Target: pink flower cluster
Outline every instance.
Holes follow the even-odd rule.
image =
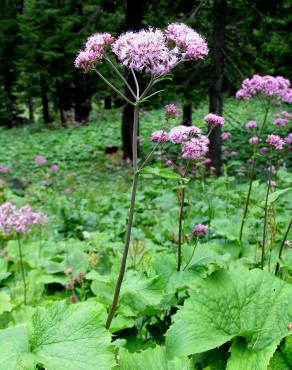
[[[196,32],[191,28],[183,24],[172,23],[168,26],[165,32],[154,28],[143,29],[137,32],[127,32],[121,35],[115,40],[109,33],[93,34],[87,41],[85,45],[85,49],[80,52],[75,60],[75,67],[87,70],[94,64],[103,61],[105,46],[112,44],[112,51],[123,65],[138,72],[145,72],[154,75],[162,75],[168,73],[179,61],[194,59],[192,60],[202,59],[208,55],[208,47],[206,41]]]
[[[286,144],[292,144],[292,133],[289,133],[288,135],[284,140]]]
[[[258,144],[259,140],[260,139],[256,136],[252,136],[249,140],[249,143],[253,145],[254,145]]]
[[[249,121],[245,124],[245,126],[247,129],[252,129],[257,127],[257,122],[253,120]]]
[[[173,23],[169,24],[166,30],[166,36],[167,40],[175,43],[175,45],[180,51],[183,59],[187,59],[187,60],[191,59],[195,60],[199,59],[203,59],[207,56],[209,51],[208,46],[204,38],[202,37],[195,31],[190,27],[182,23]]]
[[[271,134],[272,135],[268,135],[267,142],[269,144],[273,147],[278,150],[282,150],[285,143],[285,142],[281,137],[277,135]]]
[[[108,33],[96,33],[88,38],[85,45],[85,49],[80,51],[76,58],[74,63],[75,67],[80,68],[87,70],[95,63],[101,62],[104,56],[104,52],[106,45],[110,45],[114,42],[114,38]]]
[[[221,135],[221,139],[222,141],[226,141],[230,139],[231,135],[229,132],[223,132]]]
[[[236,96],[239,99],[249,99],[255,95],[260,94],[269,97],[275,97],[282,102],[292,102],[292,91],[290,87],[290,81],[280,76],[274,77],[269,75],[265,76],[254,75],[251,79],[245,79],[242,84],[241,89],[237,91]]]
[[[208,230],[208,227],[202,224],[199,224],[195,226],[192,231],[193,231],[194,234],[198,236],[202,236],[206,234]]]
[[[167,73],[175,66],[178,61],[177,55],[174,51],[169,49],[164,35],[161,30],[149,28],[148,30],[141,30],[138,32],[127,32],[121,35],[113,44],[112,49],[120,61],[125,67],[134,69],[136,71],[150,73],[154,75],[158,75]]]
[[[166,142],[168,139],[168,135],[165,131],[161,130],[153,132],[151,136],[151,140],[154,142]]]
[[[0,230],[2,230],[4,234],[8,234],[12,232],[21,233],[27,233],[31,231],[30,227],[33,225],[44,225],[47,221],[47,217],[42,213],[33,212],[30,206],[24,206],[17,209],[11,202],[6,202],[0,206]]]
[[[163,142],[168,141],[174,144],[181,144],[182,152],[182,159],[196,159],[205,155],[208,151],[209,140],[206,136],[201,134],[200,128],[193,126],[186,127],[188,126],[179,125],[174,127],[167,133],[161,130],[153,132],[151,137],[153,142]]]
[[[10,172],[10,168],[8,166],[4,165],[0,165],[0,173],[1,173],[5,174]]]
[[[223,126],[224,124],[224,118],[218,115],[212,113],[208,113],[204,118],[204,120],[208,125],[219,126]]]
[[[47,161],[47,159],[43,156],[39,155],[35,157],[34,160],[36,164],[41,165],[45,164]]]
[[[178,110],[176,105],[174,104],[167,104],[169,105],[165,105],[165,119],[167,120],[172,119],[176,119],[178,116]]]
[[[285,127],[288,122],[288,120],[283,118],[278,118],[274,120],[274,124],[282,127]]]

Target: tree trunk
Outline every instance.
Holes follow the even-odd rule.
[[[133,119],[134,109],[132,105],[126,104],[123,110],[122,117],[122,128],[121,126],[123,146],[124,157],[127,158],[127,157],[132,159],[132,147],[133,125]],[[142,27],[142,11],[143,1],[131,0],[126,0],[126,9],[125,30],[137,30]],[[128,80],[129,83],[135,92],[135,85],[133,80],[132,75],[129,75]],[[129,92],[127,90],[127,97],[133,99]]]
[[[6,97],[6,109],[8,113],[9,118],[7,123],[7,127],[11,128],[12,127],[16,124],[16,116],[15,112],[14,103],[15,97],[13,96],[12,89],[12,82],[13,78],[9,72],[7,72],[5,76],[4,84],[4,88]]]
[[[109,96],[106,96],[104,99],[104,109],[112,109],[112,98],[109,94]]]
[[[74,71],[74,82],[75,88],[74,99],[75,121],[80,123],[87,124],[89,116],[91,109],[91,97],[87,81],[87,77],[85,74],[81,75],[78,71]]]
[[[193,125],[192,124],[192,105],[190,104],[184,104],[183,109],[183,118],[182,125],[189,126]]]
[[[40,77],[41,91],[42,109],[43,115],[43,119],[45,123],[51,123],[51,118],[49,112],[49,106],[47,94],[47,86],[46,81],[42,73]]]
[[[212,60],[211,83],[209,95],[209,111],[222,116],[223,108],[223,101],[222,97],[223,87],[224,61],[224,55],[223,51],[225,38],[225,18],[226,0],[214,0],[213,15],[213,41]],[[221,127],[215,127],[210,136],[210,157],[217,176],[221,175]]]

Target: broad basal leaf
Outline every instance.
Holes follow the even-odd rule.
[[[103,311],[103,307],[87,303],[83,303],[69,306],[62,303],[57,303],[48,310],[40,309],[33,315],[29,339],[31,350],[37,359],[43,366],[49,370],[92,370],[110,370],[114,363],[114,358],[110,342],[111,338],[108,332],[104,329],[99,321],[99,317]]]
[[[10,299],[10,295],[8,293],[0,291],[0,315],[4,312],[11,311],[12,307],[12,305]]]
[[[236,337],[243,337],[246,341],[240,348],[242,356],[246,356],[247,351],[262,351],[266,353],[265,358],[271,358],[270,348],[274,343],[279,343],[282,338],[288,335],[287,324],[291,322],[292,308],[292,287],[281,280],[261,270],[254,270],[250,271],[242,268],[234,268],[229,271],[220,270],[201,282],[200,286],[192,291],[190,298],[185,301],[185,305],[174,317],[174,322],[166,336],[166,344],[168,356],[173,357],[203,352],[215,348]],[[233,348],[233,352],[238,351],[238,347]],[[265,369],[263,366],[255,369]],[[231,351],[231,358],[234,356]]]
[[[120,359],[118,369],[121,370],[190,370],[193,368],[190,361],[187,357],[183,358],[175,358],[172,360],[167,360],[166,352],[164,347],[157,347],[155,348],[150,348],[141,352],[137,353],[129,353],[127,350],[123,349],[120,350]]]

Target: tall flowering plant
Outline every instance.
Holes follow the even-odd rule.
[[[39,212],[34,212],[30,206],[25,206],[18,208],[10,202],[6,202],[0,206],[0,230],[6,235],[13,234],[11,235],[16,235],[18,243],[18,248],[20,267],[23,284],[24,292],[24,304],[28,303],[27,302],[27,289],[25,276],[25,272],[23,262],[23,257],[21,241],[21,235],[31,233],[33,225],[44,225],[47,221],[47,217],[43,213]]]
[[[268,115],[271,107],[275,104],[288,103],[292,103],[292,90],[290,87],[290,81],[280,76],[275,77],[271,76],[263,76],[255,75],[249,79],[245,79],[242,83],[241,89],[237,91],[236,96],[239,99],[248,100],[255,97],[260,98],[264,112],[264,117],[262,122],[258,127],[256,121],[250,121],[245,125],[249,129],[256,129],[256,135],[251,138],[249,143],[253,145],[253,152],[252,165],[247,196],[245,203],[239,234],[239,240],[242,241],[244,228],[247,217],[255,170],[259,144],[261,142],[268,120]]]
[[[151,136],[152,141],[157,143],[156,144],[151,152],[155,151],[158,145],[167,142],[171,145],[179,146],[180,148],[178,159],[176,162],[169,159],[166,160],[166,164],[170,165],[179,176],[180,193],[179,202],[178,242],[177,259],[177,270],[181,271],[182,259],[183,227],[184,209],[186,187],[188,182],[187,177],[190,171],[195,165],[204,161],[209,149],[209,137],[214,127],[224,125],[224,118],[214,114],[210,113],[204,117],[204,122],[208,125],[209,131],[207,135],[204,135],[199,127],[193,126],[185,126],[181,125],[173,127],[168,131],[162,130],[153,132]],[[168,111],[169,104],[166,108],[165,118],[169,116]]]
[[[97,33],[88,38],[83,49],[78,54],[75,61],[75,66],[87,71],[94,70],[100,78],[126,102],[134,107],[132,155],[133,161],[133,175],[130,207],[124,249],[112,304],[107,318],[106,327],[110,327],[118,303],[120,291],[125,272],[131,236],[137,187],[140,169],[138,160],[137,145],[139,110],[141,104],[159,91],[149,94],[151,89],[179,64],[185,61],[204,59],[208,53],[208,47],[204,38],[191,28],[181,23],[172,23],[164,30],[151,28],[141,30],[137,32],[126,32],[115,39],[110,33]],[[121,91],[99,72],[98,65],[105,61],[121,81],[129,92],[130,96]],[[135,84],[135,89],[130,85],[117,64],[117,62],[131,72]],[[149,75],[149,82],[145,89],[141,90],[136,73],[144,73]]]

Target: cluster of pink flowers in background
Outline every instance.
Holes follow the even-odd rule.
[[[248,129],[252,129],[257,127],[257,124],[255,120],[250,120],[252,121],[248,121],[245,125],[246,128]]]
[[[0,173],[5,174],[10,172],[10,168],[8,166],[4,165],[0,165]]]
[[[19,233],[27,233],[31,231],[30,227],[34,225],[44,225],[47,221],[47,217],[43,213],[39,212],[34,212],[30,206],[25,206],[18,208],[10,202],[6,202],[0,206],[0,230],[2,230],[4,234],[8,234],[12,232]]]
[[[190,59],[197,60],[206,57],[208,53],[208,47],[204,38],[187,25],[179,23],[171,23],[164,32],[159,29],[148,28],[150,29],[143,29],[137,32],[130,31],[121,35],[115,40],[110,34],[106,33],[94,34],[87,40],[84,50],[80,51],[75,60],[75,67],[88,70],[96,63],[101,62],[104,57],[104,51],[106,46],[112,44],[112,51],[123,65],[138,72],[145,72],[154,75],[162,75],[167,73],[181,61]]]
[[[258,144],[259,140],[260,139],[256,136],[252,136],[249,140],[249,143],[253,145],[254,145]]]
[[[284,127],[288,124],[289,120],[292,116],[289,112],[285,111],[284,111],[280,113],[276,113],[275,116],[274,124],[279,126]]]
[[[258,94],[268,97],[273,97],[277,98],[281,102],[292,102],[292,91],[290,87],[290,81],[280,76],[274,77],[269,75],[265,76],[254,75],[251,79],[245,79],[242,84],[241,89],[237,91],[236,96],[239,99],[249,99],[254,96]]]
[[[268,135],[267,142],[267,143],[273,147],[278,150],[282,150],[285,143],[285,142],[281,137],[277,135],[271,134],[272,135]]]
[[[208,231],[208,226],[201,224],[199,224],[195,226],[192,231],[196,236],[201,236],[205,235]]]
[[[226,141],[230,139],[231,137],[231,136],[230,132],[223,132],[221,135],[221,139],[222,141]]]
[[[165,105],[165,119],[167,120],[172,119],[176,119],[178,116],[178,110],[176,105],[174,104],[167,104],[169,105]]]
[[[164,130],[161,130],[153,132],[151,136],[151,140],[154,142],[166,142],[168,140],[168,136],[167,132],[163,131]]]
[[[47,161],[47,160],[44,156],[40,155],[39,155],[35,157],[34,160],[36,164],[41,165],[45,164]]]
[[[285,143],[288,144],[292,144],[292,133],[289,133],[287,137],[284,138]]]
[[[218,115],[212,113],[208,113],[204,118],[204,120],[208,125],[219,126],[223,126],[224,124],[224,118]]]

